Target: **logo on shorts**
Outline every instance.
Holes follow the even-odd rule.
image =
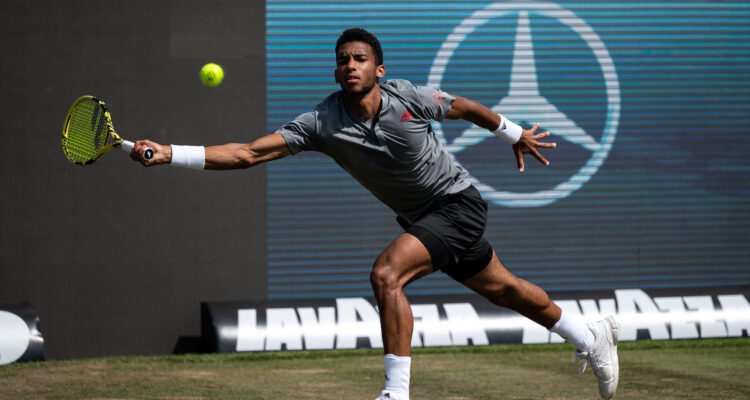
[[[585,154],[591,154],[580,169],[567,179],[557,183],[549,189],[525,193],[500,191],[471,175],[469,179],[482,193],[486,199],[498,205],[510,207],[536,207],[550,204],[567,197],[585,185],[604,163],[614,142],[619,123],[620,111],[620,88],[614,64],[603,42],[587,23],[570,11],[550,2],[496,2],[475,12],[456,26],[438,51],[429,73],[428,86],[439,88],[445,77],[446,69],[459,46],[468,36],[492,20],[500,18],[517,18],[517,23],[509,89],[507,94],[496,106],[492,107],[493,111],[506,115],[512,120],[519,121],[539,122],[542,129],[549,130],[553,139],[561,138],[583,149]],[[586,43],[599,65],[604,83],[607,103],[606,120],[599,139],[595,138],[544,97],[539,90],[529,18],[539,15],[557,20],[571,29]],[[448,144],[441,123],[433,122],[434,131],[451,154],[456,154],[492,136],[489,131],[475,126],[467,129]]]

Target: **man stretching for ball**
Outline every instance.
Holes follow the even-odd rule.
[[[501,264],[491,246],[484,238],[487,208],[479,193],[467,180],[467,172],[448,154],[432,131],[430,120],[463,119],[486,129],[510,142],[520,171],[524,169],[523,154],[531,154],[545,165],[549,164],[537,149],[555,147],[555,143],[539,142],[550,133],[535,134],[538,125],[526,130],[477,102],[431,88],[415,86],[406,80],[380,81],[386,74],[381,47],[376,37],[363,29],[353,28],[345,31],[337,41],[335,79],[342,89],[322,101],[313,111],[300,115],[274,133],[247,144],[228,144],[217,146],[165,146],[146,140],[137,141],[130,157],[146,166],[168,163],[178,166],[219,170],[245,168],[307,150],[317,151],[328,155],[375,196],[395,211],[398,223],[405,229],[375,260],[370,279],[379,310],[385,357],[386,377],[385,388],[377,399],[409,399],[410,347],[413,330],[413,317],[404,289],[407,284],[439,269],[497,305],[514,310],[567,339],[575,345],[577,361],[583,361],[580,373],[590,363],[598,380],[601,397],[607,399],[614,395],[618,381],[618,360],[616,351],[619,327],[612,317],[586,325],[578,315],[563,312],[540,287],[515,276]],[[146,161],[139,156],[148,146],[155,150],[153,159]]]

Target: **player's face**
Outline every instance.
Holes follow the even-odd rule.
[[[343,44],[339,49],[336,60],[337,66],[335,73],[336,82],[339,83],[343,91],[348,94],[355,95],[364,95],[371,91],[380,78],[384,77],[385,73],[385,66],[377,64],[376,58],[372,50],[371,46],[363,42],[354,41]]]

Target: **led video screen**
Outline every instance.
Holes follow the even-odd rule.
[[[534,122],[550,132],[558,148],[543,152],[552,164],[546,168],[527,155],[525,172],[518,173],[510,146],[490,133],[461,121],[433,122],[433,129],[448,151],[470,172],[472,180],[490,206],[486,235],[502,262],[514,273],[551,291],[665,288],[741,285],[750,283],[750,171],[750,134],[750,5],[745,2],[492,2],[416,1],[406,2],[267,0],[266,8],[267,128],[270,133],[339,89],[333,78],[335,41],[344,29],[358,25],[376,34],[383,46],[387,79],[397,78],[471,98],[529,128]],[[369,271],[377,255],[402,232],[393,213],[324,154],[305,152],[268,165],[268,292],[271,299],[327,298],[370,295]],[[444,274],[435,273],[409,286],[407,293],[431,295],[469,292]]]

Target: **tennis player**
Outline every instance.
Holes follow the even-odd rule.
[[[477,102],[432,88],[416,86],[405,80],[382,80],[386,73],[380,43],[374,35],[360,28],[343,31],[336,44],[335,80],[342,88],[317,105],[314,110],[300,115],[274,133],[247,144],[228,144],[216,146],[164,146],[145,139],[137,142],[130,157],[146,166],[168,163],[175,166],[217,170],[246,168],[304,151],[317,151],[328,155],[376,197],[392,209],[404,231],[375,259],[370,278],[380,314],[386,376],[384,389],[376,400],[409,400],[410,348],[414,320],[403,288],[412,281],[439,270],[496,304],[514,310],[567,339],[576,347],[576,363],[582,362],[580,374],[590,362],[597,378],[601,398],[608,399],[614,395],[618,382],[617,346],[619,326],[612,317],[588,325],[577,315],[563,312],[539,286],[517,277],[504,267],[483,235],[487,221],[487,204],[467,179],[467,171],[453,159],[443,147],[431,128],[430,120],[463,119],[488,130],[511,144],[520,171],[524,170],[523,154],[530,154],[546,166],[550,164],[538,151],[555,147],[555,143],[539,141],[549,136],[548,132],[536,134],[538,124],[526,130]],[[155,149],[153,160],[143,160],[140,155],[148,147]]]

